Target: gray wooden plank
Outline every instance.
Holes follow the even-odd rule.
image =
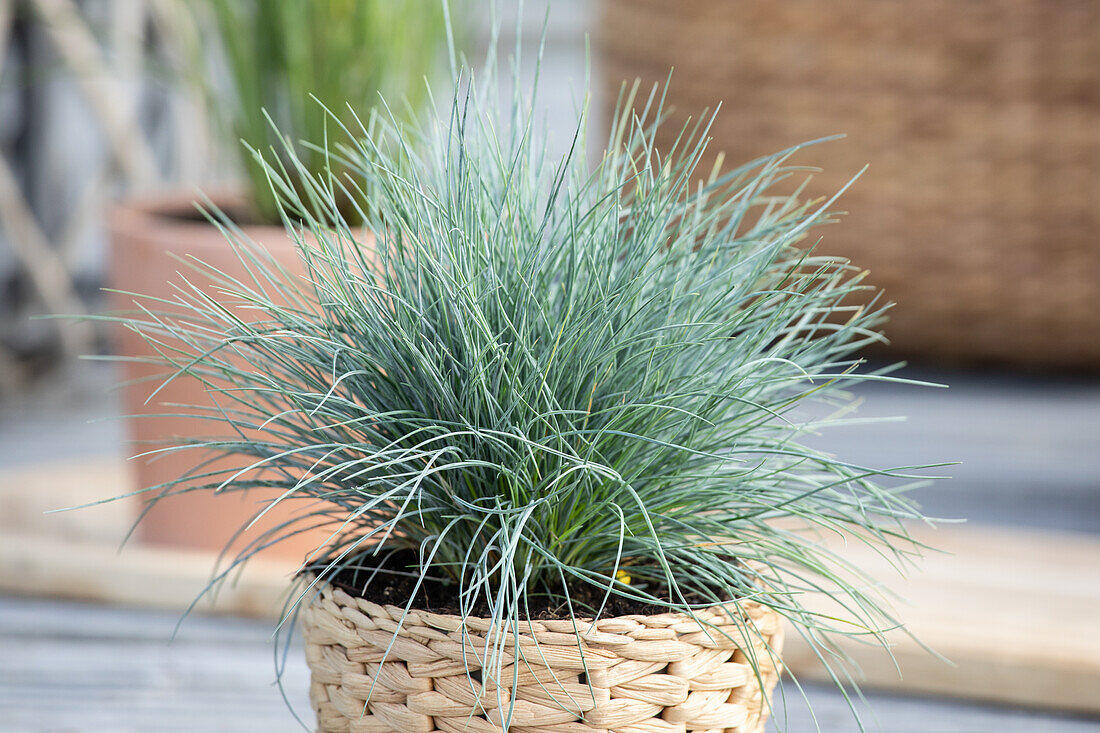
[[[141,731],[301,731],[276,687],[271,622],[191,616],[172,639],[178,615],[174,613],[17,599],[0,599],[0,731],[26,732],[71,731],[134,733]],[[290,650],[284,685],[294,708],[311,725],[307,696],[308,672],[299,646]]]

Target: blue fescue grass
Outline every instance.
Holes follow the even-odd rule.
[[[326,150],[340,176],[310,174],[288,149],[276,157],[259,153],[307,274],[293,277],[228,223],[224,230],[251,274],[239,280],[194,263],[219,285],[213,290],[180,283],[175,297],[126,322],[159,349],[174,378],[201,380],[219,403],[208,415],[216,438],[170,449],[240,457],[237,470],[184,478],[156,491],[238,491],[261,486],[306,507],[299,521],[266,530],[234,562],[313,524],[332,527],[332,540],[308,561],[329,577],[343,567],[372,565],[390,548],[414,550],[423,576],[449,581],[465,613],[482,603],[500,628],[518,623],[536,597],[588,617],[602,613],[602,604],[579,606],[570,593],[587,583],[603,593],[686,613],[724,599],[754,599],[780,612],[845,679],[830,642],[839,635],[877,639],[896,623],[870,581],[820,542],[831,532],[873,546],[900,565],[918,549],[905,524],[923,518],[902,490],[882,487],[884,477],[920,477],[910,469],[883,470],[857,465],[806,447],[801,439],[851,402],[845,386],[890,375],[864,369],[859,353],[878,340],[886,306],[850,263],[815,251],[816,227],[831,220],[832,200],[808,202],[780,190],[807,176],[793,148],[717,176],[698,169],[706,146],[707,120],[684,130],[674,150],[656,150],[653,133],[663,114],[661,93],[626,89],[598,164],[590,167],[583,111],[566,154],[551,156],[532,100],[518,93],[501,112],[494,78],[460,74],[453,99],[413,126],[379,108],[350,132],[354,143]],[[844,617],[814,613],[804,597],[825,591],[846,611]],[[349,200],[366,226],[350,225],[342,210]]]

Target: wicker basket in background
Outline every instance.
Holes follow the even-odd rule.
[[[626,616],[595,621],[546,620],[520,624],[520,662],[485,678],[500,680],[500,686],[478,682],[489,621],[378,605],[327,587],[303,612],[302,627],[312,678],[310,695],[321,733],[500,733],[503,714],[510,710],[513,733],[679,733],[763,733],[779,671],[775,656],[781,652],[782,630],[777,612],[747,600],[732,611],[743,614],[737,624],[721,608],[697,614],[711,626],[705,629],[685,615]],[[753,674],[744,650],[750,650],[762,671],[759,679]],[[514,635],[505,638],[506,657],[514,657]],[[758,631],[743,630],[751,622]]]
[[[850,213],[840,225],[824,231],[823,252],[845,256],[871,272],[870,280],[896,302],[888,329],[894,355],[937,360],[1096,370],[1100,365],[1100,3],[1095,0],[787,0],[606,0],[600,29],[604,76],[613,102],[624,79],[663,82],[674,66],[668,100],[675,109],[662,137],[668,143],[686,119],[722,102],[710,150],[738,163],[811,139],[843,132],[849,137],[803,151],[795,162],[823,167],[811,190],[821,194],[835,190],[867,163],[872,167],[839,204]]]

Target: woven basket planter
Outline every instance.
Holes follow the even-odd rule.
[[[628,616],[576,623],[584,642],[583,662],[572,620],[526,622],[518,639],[523,661],[502,671],[497,679],[510,681],[519,674],[515,688],[484,686],[472,680],[466,669],[478,670],[489,622],[482,619],[465,619],[454,616],[383,606],[352,597],[338,589],[328,588],[303,613],[302,626],[312,677],[310,694],[320,733],[485,733],[501,730],[501,713],[514,698],[511,730],[520,733],[678,733],[689,731],[762,733],[779,670],[772,658],[781,652],[781,624],[777,613],[753,602],[742,603],[739,612],[761,632],[750,641],[721,608],[699,614],[722,630],[706,632],[686,615]],[[757,658],[764,687],[751,670],[745,650]]]
[[[614,103],[624,79],[663,84],[674,67],[666,104],[674,107],[658,143],[669,145],[685,121],[722,102],[709,152],[736,163],[838,132],[849,137],[801,151],[792,162],[822,167],[809,193],[833,193],[867,163],[871,167],[838,204],[851,214],[824,234],[820,252],[848,257],[895,303],[888,329],[895,354],[941,360],[1100,369],[1100,143],[1100,4],[1094,0],[922,0],[913,3],[890,0],[605,0],[599,41],[607,102]]]

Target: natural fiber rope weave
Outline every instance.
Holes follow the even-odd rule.
[[[600,34],[601,66],[609,104],[614,104],[622,82],[642,78],[645,92],[672,76],[665,103],[674,109],[659,133],[658,147],[669,148],[685,121],[722,102],[708,151],[734,165],[819,137],[841,133],[849,137],[800,151],[790,162],[822,167],[807,194],[833,193],[868,163],[868,170],[837,205],[849,213],[839,226],[824,230],[818,253],[844,256],[871,273],[867,280],[896,302],[887,331],[896,354],[952,360],[1100,369],[1100,131],[1100,3],[1095,0],[830,0],[604,0]]]
[[[734,612],[760,632],[747,634],[722,608],[700,612],[699,617],[721,629],[705,631],[685,614],[635,615],[595,621],[546,620],[523,623],[519,639],[521,661],[493,676],[506,684],[485,686],[477,679],[490,621],[444,615],[375,604],[328,586],[303,612],[302,626],[312,677],[310,693],[320,733],[497,733],[514,697],[510,731],[529,733],[763,733],[770,695],[777,681],[782,632],[778,614],[754,602],[742,602]],[[763,689],[747,661],[752,657],[760,667]],[[505,636],[506,658],[513,657],[514,636]],[[576,633],[583,638],[583,660]]]

